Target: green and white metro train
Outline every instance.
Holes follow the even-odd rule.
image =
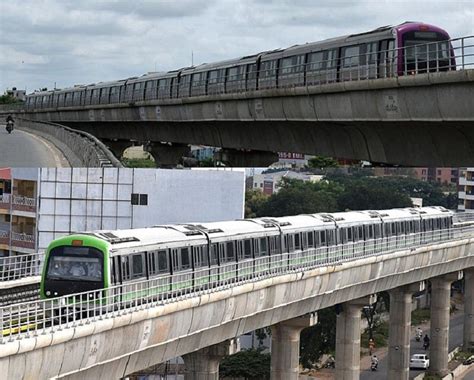
[[[453,212],[438,206],[429,207],[300,215],[276,218],[262,218],[195,224],[160,225],[147,228],[110,231],[106,230],[73,234],[53,241],[47,248],[41,282],[40,294],[42,299],[100,289],[151,279],[167,278],[161,291],[219,285],[243,278],[250,278],[264,267],[270,271],[276,268],[294,267],[319,257],[321,265],[335,263],[354,258],[354,248],[356,244],[368,253],[374,252],[387,242],[402,241],[410,243],[424,238],[435,239],[445,230],[451,229],[453,224]],[[333,249],[339,245],[343,245],[342,249]],[[324,253],[320,256],[315,256],[315,252]]]

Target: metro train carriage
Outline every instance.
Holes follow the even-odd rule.
[[[26,109],[54,109],[66,107],[98,106],[104,104],[126,103],[131,104],[139,102],[222,94],[300,86],[311,86],[342,81],[382,78],[434,71],[456,70],[454,51],[448,33],[439,27],[417,22],[406,22],[396,26],[384,26],[371,31],[280,49],[262,52],[236,59],[184,68],[164,73],[153,73],[114,82],[75,87],[69,89],[35,93],[27,95]]]
[[[229,285],[233,283],[256,279],[264,275],[276,275],[289,270],[302,271],[306,268],[321,265],[334,265],[373,254],[383,249],[392,250],[422,241],[436,241],[452,231],[453,213],[441,207],[430,207],[367,211],[358,211],[291,216],[278,218],[261,218],[197,224],[164,225],[138,229],[86,232],[60,238],[51,243],[46,252],[41,282],[40,293],[44,299],[121,285],[120,295],[124,294],[136,284],[145,280],[153,280],[153,285],[143,285],[140,295],[173,294]]]

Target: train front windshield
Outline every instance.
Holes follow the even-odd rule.
[[[449,48],[450,46],[448,42],[449,36],[437,32],[427,31],[406,32],[403,37],[406,57],[407,61],[414,61],[416,60],[420,62],[427,60],[427,54],[429,61],[440,60],[449,60]]]
[[[48,280],[63,280],[89,282],[103,282],[103,261],[101,251],[91,247],[64,246],[53,249],[50,254],[46,276]]]

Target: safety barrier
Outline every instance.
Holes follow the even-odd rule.
[[[24,129],[41,135],[47,139],[51,140],[64,153],[66,157],[74,162],[70,162],[72,166],[95,167],[123,167],[120,162],[101,141],[89,133],[77,130],[58,124],[47,122],[32,121],[24,118],[17,118],[19,129]],[[78,160],[78,162],[73,161]]]
[[[0,307],[0,344],[25,337],[41,334],[51,334],[57,331],[93,322],[100,319],[111,318],[136,311],[181,300],[199,295],[217,291],[245,283],[252,282],[285,274],[300,272],[318,267],[340,265],[345,262],[425,246],[431,243],[439,243],[472,237],[474,233],[474,227],[459,227],[445,230],[415,233],[401,236],[349,243],[343,245],[306,249],[308,250],[272,256],[264,256],[238,263],[227,264],[216,267],[196,270],[192,272],[165,275],[152,279],[124,284],[118,286],[38,301]]]
[[[0,257],[0,282],[12,281],[27,277],[36,276],[40,274],[44,256],[44,253],[35,253],[33,254],[23,254],[5,257]],[[15,238],[20,239],[25,239],[28,241],[34,241],[34,237],[30,235],[13,233],[11,234],[16,234]]]

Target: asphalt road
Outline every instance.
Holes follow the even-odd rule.
[[[24,132],[16,129],[10,134],[8,134],[3,124],[0,124],[0,167],[66,167],[70,165],[62,153],[52,144],[44,139],[29,133]]]
[[[463,379],[466,380],[474,380],[474,366],[473,369],[472,369],[467,373]]]
[[[463,337],[463,314],[461,313],[453,317],[450,322],[449,345],[449,351],[452,351],[456,347],[462,345]],[[386,356],[385,358],[379,361],[378,370],[374,372],[369,370],[361,370],[360,377],[361,380],[376,380],[385,378],[387,373],[388,359]],[[422,346],[424,342],[416,342],[414,337],[410,340],[411,352],[410,356],[417,353],[425,353]],[[410,370],[410,379],[412,379],[423,371],[421,370]],[[422,335],[427,334],[430,336],[429,330],[425,330]]]

